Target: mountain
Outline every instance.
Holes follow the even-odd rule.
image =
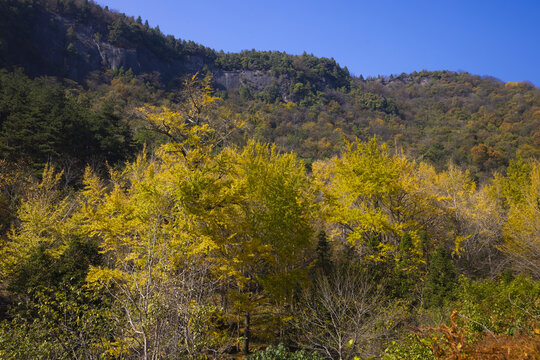
[[[168,36],[135,19],[83,0],[0,0],[0,209],[0,359],[279,359],[502,359],[540,358],[538,323],[540,291],[540,162],[540,90],[529,83],[504,83],[496,79],[448,71],[424,71],[366,79],[354,76],[331,59],[251,50],[231,55]]]
[[[429,161],[441,167],[451,161],[462,165],[481,177],[505,168],[518,150],[524,158],[540,156],[540,90],[529,83],[503,83],[497,79],[447,71],[421,72],[374,78],[353,77],[333,60],[306,54],[295,56],[280,52],[244,51],[240,53],[218,52],[198,44],[161,33],[159,27],[150,28],[147,22],[114,12],[89,1],[0,0],[0,9],[6,21],[0,24],[0,65],[9,73],[20,67],[29,80],[20,80],[38,88],[45,86],[39,77],[52,76],[59,87],[80,97],[66,100],[103,120],[85,121],[96,139],[84,148],[90,154],[97,149],[113,162],[126,157],[111,155],[115,148],[94,144],[104,137],[119,139],[116,135],[96,135],[96,126],[108,128],[127,125],[131,128],[131,136],[123,129],[121,143],[128,147],[118,152],[126,154],[142,144],[153,140],[139,131],[140,127],[131,116],[133,108],[145,104],[174,106],[184,78],[191,73],[212,74],[214,87],[223,99],[223,107],[236,117],[245,118],[247,125],[240,142],[248,138],[274,142],[284,150],[294,150],[308,162],[337,154],[344,141],[358,137],[365,140],[375,135],[414,158]],[[6,94],[0,116],[1,138],[9,140],[8,128],[19,128],[21,106],[12,106],[12,95]],[[42,162],[66,152],[57,148],[39,155]],[[4,147],[3,156],[21,154],[12,146]],[[25,147],[25,140],[19,139],[19,150]],[[24,117],[29,119],[44,108]],[[32,95],[22,94],[22,98],[32,99]],[[50,123],[41,116],[41,124]],[[9,83],[4,75],[3,87]]]
[[[222,89],[238,89],[241,85],[261,90],[275,83],[279,84],[284,99],[290,96],[288,89],[292,81],[312,81],[319,90],[347,85],[350,78],[348,72],[340,67],[332,60],[305,55],[301,58],[278,52],[263,52],[247,51],[240,54],[223,54],[190,41],[184,41],[162,33],[158,27],[150,28],[147,22],[110,11],[88,1],[24,1],[2,0],[2,12],[10,20],[2,25],[0,63],[4,66],[22,66],[30,76],[48,75],[67,78],[83,83],[93,73],[106,70],[129,69],[136,75],[158,72],[162,83],[167,84],[182,74],[193,73],[205,69],[213,72],[216,86]],[[308,71],[300,76],[295,76],[299,69]]]

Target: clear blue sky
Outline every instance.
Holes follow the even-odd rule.
[[[332,57],[342,66],[346,66],[355,75],[371,76],[396,74],[423,69],[465,71],[475,74],[493,76],[504,81],[530,81],[540,87],[540,0],[456,0],[452,1],[432,0],[324,0],[275,0],[271,1],[257,0],[189,0],[96,0],[100,4],[135,17],[140,15],[143,20],[147,19],[152,27],[158,25],[163,33],[227,52],[237,52],[244,49],[277,50],[292,54],[311,53],[317,56]]]

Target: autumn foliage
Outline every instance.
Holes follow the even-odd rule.
[[[65,173],[47,164],[40,178],[18,183],[15,178],[21,169],[3,165],[0,188],[2,223],[10,227],[1,231],[0,270],[6,307],[0,329],[0,358],[179,358],[202,359],[247,355],[255,348],[281,342],[329,358],[355,359],[382,356],[386,359],[533,359],[539,356],[538,207],[539,162],[515,157],[504,174],[497,174],[486,182],[476,182],[470,172],[451,163],[441,171],[426,163],[412,160],[375,137],[365,142],[358,139],[345,143],[339,155],[312,163],[311,172],[294,152],[284,153],[275,145],[249,140],[242,147],[228,141],[242,130],[246,122],[216,114],[217,98],[206,80],[195,76],[187,79],[181,107],[140,107],[136,114],[145,118],[150,129],[164,136],[163,143],[153,150],[146,148],[133,160],[121,166],[87,167],[81,183],[76,189],[65,184]],[[289,356],[313,356],[301,351]]]
[[[428,334],[432,341],[433,354],[437,359],[446,360],[527,360],[538,359],[540,356],[540,330],[536,327],[532,330],[531,334],[516,334],[512,335],[502,334],[494,334],[488,331],[476,334],[469,333],[459,324],[469,320],[461,318],[457,310],[453,310],[450,317],[450,325],[442,324],[436,328],[422,329],[423,334]]]

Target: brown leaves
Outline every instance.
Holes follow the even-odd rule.
[[[540,336],[535,330],[532,335],[526,334],[517,334],[513,335],[499,334],[494,334],[486,328],[484,332],[474,334],[468,333],[459,321],[464,318],[457,310],[453,310],[450,317],[450,325],[442,324],[435,328],[422,329],[422,334],[428,334],[433,338],[432,346],[435,357],[440,360],[527,360],[540,359]],[[473,321],[471,320],[465,318],[465,321]]]

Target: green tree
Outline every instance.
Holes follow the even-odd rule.
[[[453,292],[457,284],[457,276],[449,252],[444,247],[440,246],[436,248],[431,260],[424,292],[425,296],[425,304],[428,306],[439,307],[443,305],[454,298]]]
[[[323,273],[328,275],[330,273],[332,266],[331,254],[331,250],[325,230],[321,230],[318,235],[318,239],[316,251],[317,251],[317,261],[316,265]]]

